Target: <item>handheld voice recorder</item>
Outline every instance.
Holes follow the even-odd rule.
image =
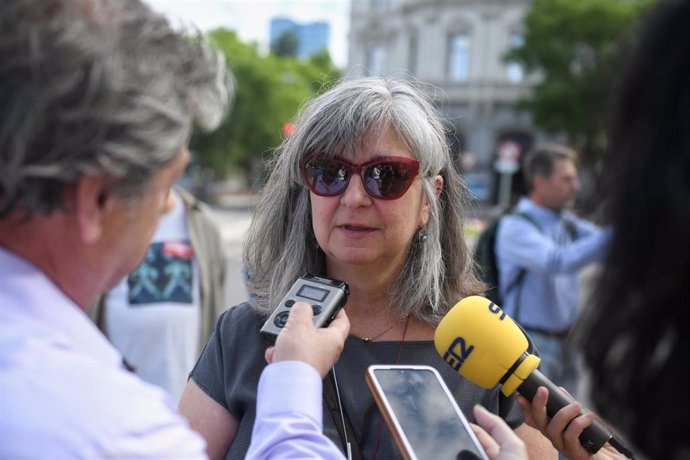
[[[274,341],[286,323],[291,307],[297,302],[306,302],[312,306],[315,327],[325,327],[334,319],[338,312],[346,303],[349,293],[349,287],[347,283],[339,280],[331,279],[310,274],[306,274],[297,279],[286,295],[261,328],[260,333],[269,340]]]

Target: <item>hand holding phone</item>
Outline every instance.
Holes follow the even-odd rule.
[[[493,460],[529,460],[525,444],[522,440],[505,421],[497,415],[490,412],[485,408],[477,404],[473,409],[473,413],[477,424],[473,426],[474,431],[487,454]]]
[[[490,460],[437,370],[429,366],[397,365],[374,365],[367,368],[366,381],[403,457],[407,460]]]

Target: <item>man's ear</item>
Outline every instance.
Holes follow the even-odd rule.
[[[85,244],[92,244],[98,241],[102,235],[109,216],[109,212],[111,208],[113,196],[110,186],[112,181],[104,176],[82,176],[74,185],[71,207],[75,217],[80,237]]]
[[[539,193],[544,187],[548,180],[545,176],[540,175],[537,175],[533,176],[531,185],[532,185],[531,191]]]

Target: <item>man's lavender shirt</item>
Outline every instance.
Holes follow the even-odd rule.
[[[107,458],[206,459],[205,444],[202,438],[191,430],[183,418],[176,413],[173,402],[165,392],[144,382],[123,368],[121,356],[91,322],[87,315],[37,268],[23,259],[0,247],[0,380],[0,459],[30,458],[62,459],[71,458]]]
[[[257,414],[252,433],[252,439],[246,459],[270,459],[315,458],[340,460],[345,458],[332,441],[322,434],[323,411],[322,404],[322,381],[317,371],[306,363],[295,361],[284,361],[269,365],[263,370],[259,382],[257,398]]]

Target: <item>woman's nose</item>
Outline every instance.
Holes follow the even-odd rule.
[[[371,204],[371,198],[368,194],[365,188],[362,180],[359,174],[354,174],[350,179],[346,189],[341,196],[341,203],[346,206],[350,206],[354,207],[359,206]]]

